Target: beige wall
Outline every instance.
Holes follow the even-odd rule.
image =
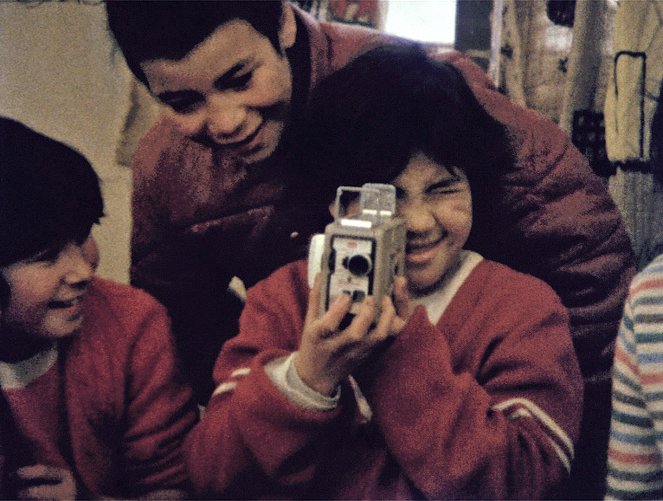
[[[76,2],[17,3],[2,1],[0,5],[0,113],[20,120],[37,130],[74,146],[91,161],[102,181],[107,216],[94,231],[101,250],[100,275],[125,282],[128,278],[130,215],[129,209],[130,187],[130,169],[115,163],[115,149],[127,106],[129,83],[123,60],[114,53],[105,25],[105,12],[102,4],[87,5]]]

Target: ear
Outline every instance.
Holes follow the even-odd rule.
[[[289,2],[283,2],[281,21],[281,26],[279,30],[279,40],[282,52],[290,48],[294,45],[296,37],[297,27],[294,11]]]

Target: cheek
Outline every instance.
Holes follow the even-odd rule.
[[[169,119],[180,133],[186,136],[194,136],[203,132],[204,126],[204,115],[202,111],[197,111],[193,113],[184,115],[176,113],[170,108],[166,107],[165,109]]]
[[[18,317],[25,317],[46,308],[48,303],[53,297],[57,291],[59,281],[56,274],[41,271],[37,273],[27,272],[23,272],[12,275],[8,274],[6,278],[10,288],[10,298],[6,314]]]
[[[438,215],[439,219],[448,231],[452,232],[458,237],[463,237],[467,238],[471,229],[472,223],[472,207],[470,201],[463,200],[459,200],[448,204],[438,209]]]
[[[285,63],[280,63],[278,67],[267,69],[259,76],[254,95],[251,104],[255,106],[269,106],[279,103],[290,102],[292,90],[289,65],[286,61]]]
[[[3,321],[9,324],[29,330],[30,325],[37,324],[46,312],[45,303],[43,299],[39,293],[34,291],[28,291],[18,288],[12,287],[12,291],[9,303],[6,309],[3,313]]]

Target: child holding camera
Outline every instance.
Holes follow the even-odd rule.
[[[183,438],[197,420],[190,389],[181,383],[175,366],[174,349],[165,309],[146,293],[93,276],[99,258],[90,230],[103,214],[103,204],[97,176],[88,161],[73,149],[38,133],[13,120],[0,117],[0,323],[0,496],[4,499],[83,499],[103,497],[174,499],[185,497],[188,486],[181,450]]]
[[[250,289],[240,323],[240,334],[226,343],[217,360],[214,376],[218,385],[203,418],[186,441],[187,462],[194,486],[201,495],[250,498],[398,499],[403,498],[543,498],[561,495],[569,472],[581,416],[582,381],[570,337],[567,312],[549,285],[484,258],[468,249],[474,217],[488,217],[494,169],[509,169],[512,161],[502,127],[485,113],[460,75],[451,66],[431,61],[420,49],[387,47],[370,51],[325,80],[314,92],[302,131],[307,142],[296,183],[304,211],[326,211],[338,185],[360,186],[366,182],[394,184],[397,192],[397,214],[406,221],[406,276],[395,279],[392,298],[384,297],[379,318],[374,322],[375,299],[367,296],[349,326],[342,323],[354,300],[344,293],[324,312],[320,312],[320,276],[309,290],[306,261],[290,263]],[[309,176],[314,161],[316,176]]]

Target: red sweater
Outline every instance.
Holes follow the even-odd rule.
[[[187,438],[186,455],[192,481],[199,494],[235,498],[347,498],[352,499],[441,498],[538,498],[551,496],[566,477],[579,427],[582,398],[582,382],[569,335],[567,314],[552,290],[542,282],[487,260],[479,264],[462,285],[436,325],[430,323],[423,307],[418,307],[401,335],[363,371],[353,374],[374,413],[370,423],[361,417],[350,385],[342,385],[340,403],[333,411],[317,412],[298,407],[280,392],[263,369],[264,363],[298,349],[308,297],[306,262],[290,263],[249,291],[239,335],[226,344],[217,361],[214,380],[220,385],[202,420]]]
[[[10,455],[7,462],[19,466],[41,463],[68,468],[93,496],[135,497],[157,489],[184,488],[188,486],[181,451],[182,440],[196,421],[196,409],[191,398],[191,390],[182,384],[176,370],[174,348],[168,319],[162,306],[142,291],[95,277],[85,298],[83,324],[79,333],[59,344],[57,361],[49,370],[26,386],[2,390],[13,414],[14,428],[20,430],[14,444],[15,450],[0,449]]]

